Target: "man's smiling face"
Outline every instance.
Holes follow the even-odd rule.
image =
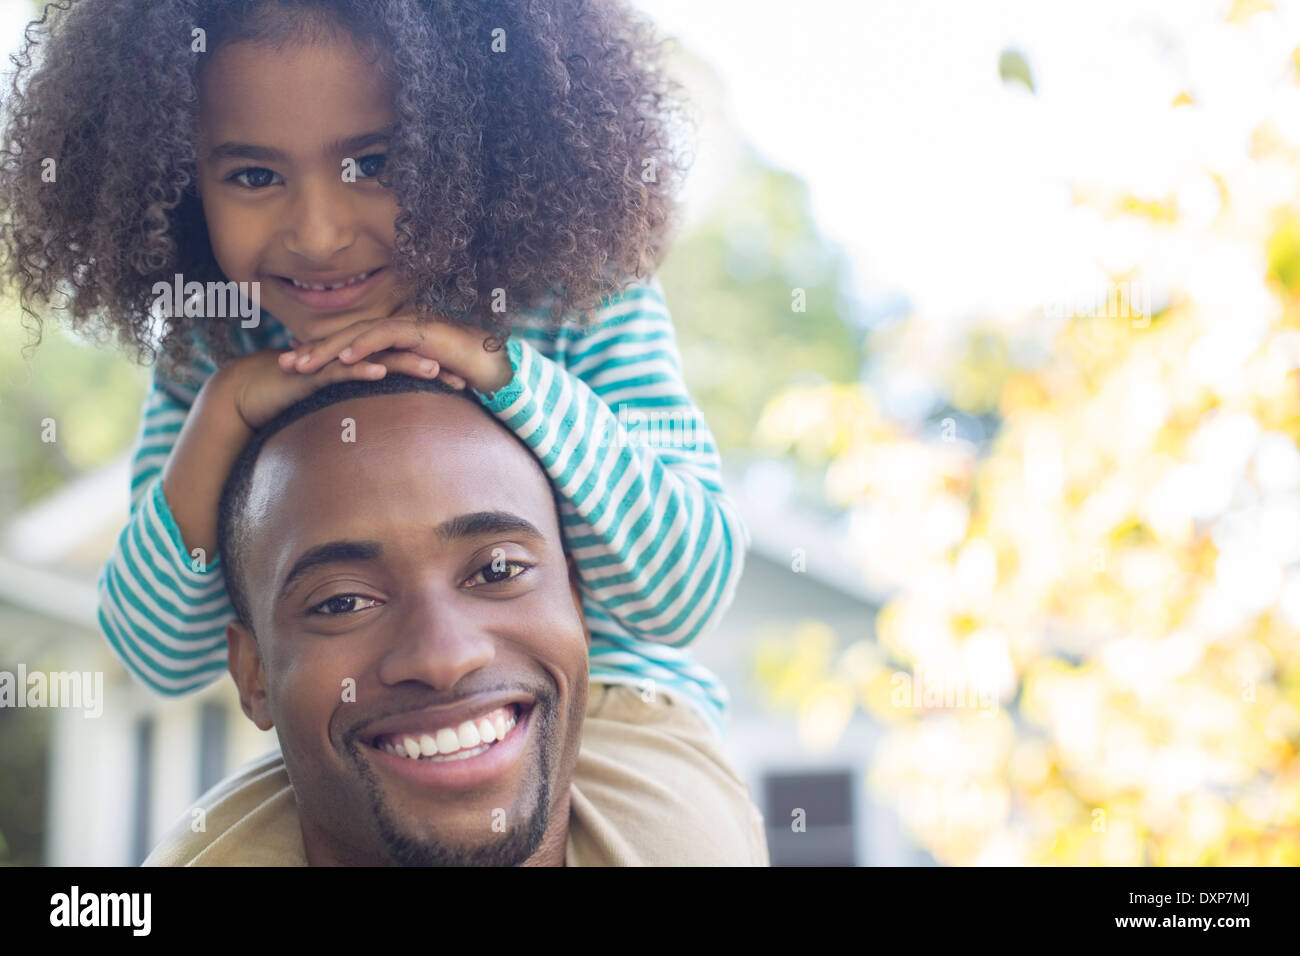
[[[256,638],[238,623],[229,627],[231,665],[246,712],[262,729],[277,728],[311,864],[499,864],[562,862],[568,812],[568,787],[578,755],[587,698],[589,641],[573,567],[566,559],[550,486],[536,459],[484,411],[460,396],[416,392],[346,399],[292,422],[265,444],[257,461],[245,510],[250,529],[240,549],[240,572]],[[355,441],[344,441],[341,421],[355,420]],[[519,721],[500,741],[495,738],[512,717]]]
[[[243,41],[224,45],[206,57],[198,86],[200,105],[196,147],[198,186],[214,257],[228,281],[260,283],[260,303],[302,341],[316,340],[362,319],[388,317],[409,300],[410,285],[393,265],[398,207],[394,192],[378,182],[385,165],[386,137],[396,119],[388,60],[364,55],[348,35],[340,32],[315,37],[315,42],[296,41],[277,51],[271,44]],[[296,289],[289,278],[327,287],[367,274],[371,276],[337,292]],[[343,180],[343,159],[355,160],[355,182]]]

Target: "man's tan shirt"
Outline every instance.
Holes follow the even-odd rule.
[[[714,734],[683,700],[660,692],[649,702],[632,686],[591,684],[578,764],[571,785],[570,821],[565,856],[566,866],[765,866],[769,864],[763,821],[743,781],[729,764]],[[144,862],[145,866],[308,866],[292,788],[280,754],[276,751],[243,766],[195,802],[204,810],[205,832],[192,832],[190,813],[177,822]]]

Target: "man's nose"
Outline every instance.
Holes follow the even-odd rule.
[[[437,689],[450,689],[466,675],[490,663],[495,657],[495,640],[472,615],[462,599],[432,589],[407,603],[406,611],[393,623],[397,629],[380,663],[379,675],[384,684],[395,684],[408,680],[417,680]]]
[[[333,260],[353,243],[357,232],[354,206],[355,190],[349,191],[339,172],[332,183],[328,176],[305,177],[296,184],[285,226],[283,240],[285,249],[318,271],[333,269]]]

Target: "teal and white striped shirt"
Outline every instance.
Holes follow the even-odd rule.
[[[733,599],[750,536],[721,485],[720,459],[710,431],[686,389],[671,319],[656,276],[605,299],[591,328],[544,329],[535,311],[515,325],[506,347],[516,375],[494,396],[473,392],[480,402],[532,448],[559,491],[562,527],[579,572],[582,603],[591,634],[591,679],[677,693],[695,706],[717,731],[722,729],[728,697],[725,688],[711,672],[695,663],[685,647],[718,621]],[[99,579],[99,624],[126,668],[159,693],[177,695],[202,687],[226,671],[225,625],[234,617],[218,554],[203,566],[189,556],[161,489],[161,473],[199,389],[154,375],[132,464],[131,517]],[[239,329],[241,349],[289,348],[289,331],[265,311],[258,329]],[[206,354],[194,366],[204,380],[216,370]]]

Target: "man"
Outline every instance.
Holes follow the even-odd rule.
[[[377,382],[353,381],[327,386],[287,410],[257,433],[233,469],[221,504],[221,547],[228,590],[240,618],[228,627],[229,664],[245,712],[262,730],[276,729],[282,750],[237,772],[199,800],[206,826],[196,834],[187,813],[145,864],[466,865],[768,864],[760,817],[706,724],[682,701],[624,686],[588,686],[588,640],[573,559],[565,552],[553,488],[531,451],[467,395],[437,383],[392,374]]]

